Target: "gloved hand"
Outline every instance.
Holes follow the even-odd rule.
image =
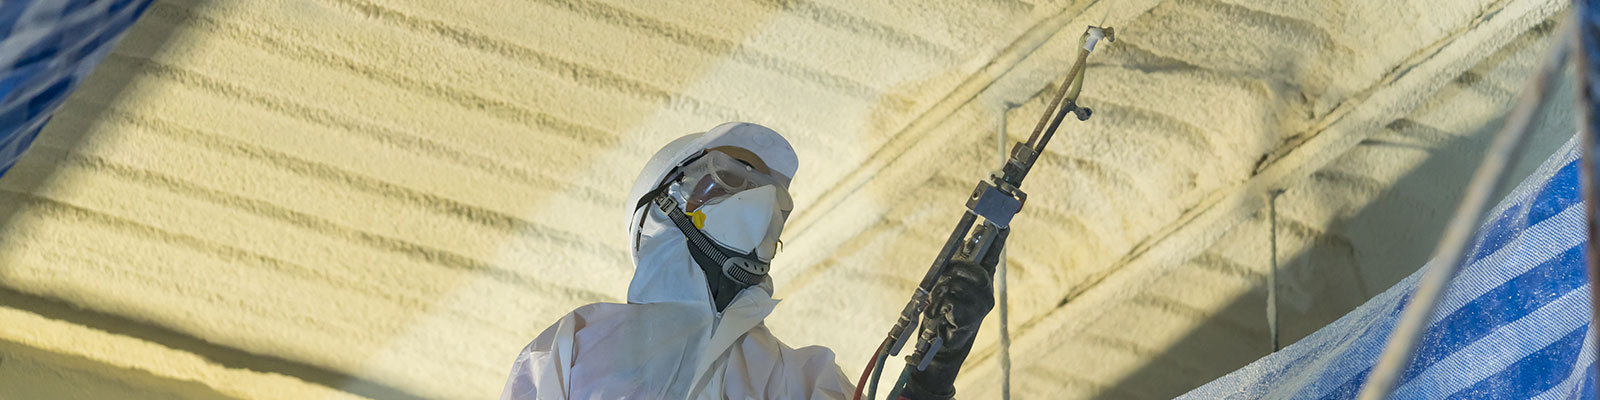
[[[971,348],[983,320],[993,307],[994,301],[992,280],[1008,230],[1004,230],[996,239],[997,243],[981,262],[973,262],[969,260],[953,261],[948,265],[936,282],[930,294],[930,303],[925,312],[925,321],[944,320],[937,334],[944,339],[943,346],[933,357],[926,369],[912,372],[901,397],[919,400],[953,398],[955,393],[953,384],[960,369]]]

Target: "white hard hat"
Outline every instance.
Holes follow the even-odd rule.
[[[781,135],[769,128],[757,124],[741,122],[729,122],[717,126],[707,132],[691,134],[677,138],[663,147],[647,161],[630,192],[627,205],[632,216],[629,223],[630,259],[636,249],[641,220],[644,216],[643,208],[636,207],[643,197],[658,187],[667,176],[691,157],[707,149],[726,146],[741,148],[750,151],[762,160],[777,179],[786,184],[791,182],[798,167],[798,158],[791,145]]]

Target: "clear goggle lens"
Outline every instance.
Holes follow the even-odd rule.
[[[683,167],[682,184],[686,212],[692,212],[707,204],[714,204],[733,194],[768,185],[779,186],[778,207],[786,216],[793,207],[785,185],[769,174],[758,171],[754,168],[724,153],[716,151],[708,151],[698,159]]]

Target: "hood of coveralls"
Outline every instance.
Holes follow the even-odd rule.
[[[628,303],[688,302],[711,303],[705,276],[689,254],[684,235],[658,212],[653,212],[648,206],[630,210],[631,217],[629,222],[630,256],[635,266],[635,273],[629,287]],[[676,139],[666,145],[648,160],[630,192],[628,207],[635,207],[641,198],[659,186],[662,180],[689,158],[706,149],[728,146],[749,150],[762,160],[780,182],[791,182],[798,167],[797,157],[791,145],[778,133],[766,127],[752,123],[730,122],[718,126],[706,132],[687,135]],[[773,290],[770,278],[764,278],[759,286],[770,296]]]

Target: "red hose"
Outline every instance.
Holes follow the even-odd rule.
[[[867,381],[873,370],[881,352],[883,352],[888,344],[888,340],[886,339],[875,352],[873,352],[868,364],[866,366],[859,379],[852,400],[860,400]]]

